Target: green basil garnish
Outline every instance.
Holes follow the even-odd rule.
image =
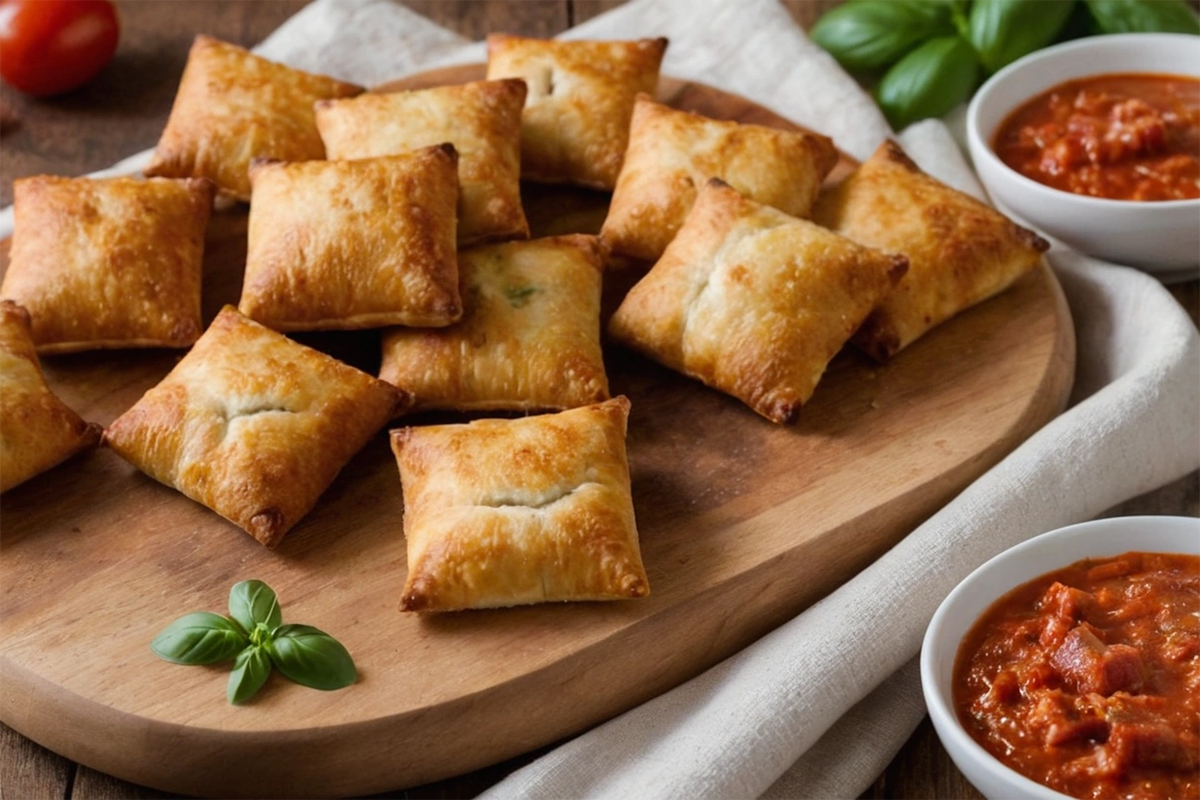
[[[906,56],[885,74],[877,89],[877,100],[892,126],[898,130],[915,121],[928,117],[940,117],[968,98],[975,85],[978,68],[977,56],[971,46],[957,35],[936,38],[928,41]]]
[[[992,73],[1023,56],[1052,43],[1071,15],[1075,0],[974,0],[971,5],[968,20],[968,36],[986,70]]]
[[[926,38],[955,32],[951,17],[951,3],[925,0],[855,0],[833,8],[822,16],[811,32],[811,38],[845,67],[852,70],[868,70],[882,68],[897,61]]]
[[[229,600],[230,617],[239,623],[249,635],[260,623],[273,630],[282,624],[282,617],[276,594],[271,588],[261,581],[249,580],[236,583],[231,590]]]
[[[357,671],[347,650],[334,638],[310,625],[282,625],[282,614],[276,593],[262,581],[252,580],[237,583],[230,591],[228,617],[209,612],[196,612],[182,617],[169,625],[151,643],[152,652],[165,660],[186,665],[211,664],[236,658],[227,686],[227,700],[233,704],[240,704],[254,695],[265,683],[273,666],[293,681],[309,687],[326,690],[340,689],[353,684],[357,678]]]
[[[522,286],[510,286],[505,290],[505,294],[510,304],[514,308],[522,308],[527,305],[531,297],[539,291],[538,287],[530,285]]]
[[[151,642],[151,648],[156,655],[170,662],[187,665],[204,665],[232,659],[250,643],[247,635],[232,620],[210,612],[196,612],[184,616],[171,623]]]
[[[358,679],[356,669],[348,652],[337,640],[315,627],[304,625],[284,625],[276,631],[267,649],[272,661],[277,669],[290,679],[303,685],[322,690],[336,690],[352,684]]]
[[[266,681],[271,671],[271,661],[264,648],[257,645],[251,645],[238,654],[227,685],[227,701],[232,704],[240,704],[254,695]]]

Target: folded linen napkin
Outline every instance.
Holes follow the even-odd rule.
[[[1039,532],[1094,517],[1108,507],[1190,473],[1200,465],[1200,337],[1188,317],[1157,280],[1056,247],[1049,255],[1074,315],[1079,349],[1072,405],[861,574],[790,622],[701,676],[566,743],[493,787],[486,797],[854,797],[861,793],[891,760],[925,712],[915,663],[923,631],[935,608],[954,585],[990,556]],[[890,130],[872,102],[827,54],[808,41],[776,0],[635,0],[564,34],[569,38],[635,38],[664,35],[672,39],[662,71],[738,93],[834,138],[845,151],[864,159]],[[483,60],[483,50],[389,0],[317,0],[278,29],[256,50],[268,57],[370,86],[433,65]],[[901,144],[927,172],[979,197],[983,194],[944,125],[926,121],[902,133]],[[138,154],[112,170],[136,173],[149,154]]]

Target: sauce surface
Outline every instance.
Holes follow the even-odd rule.
[[[953,691],[956,713],[967,732],[994,757],[1031,779],[1078,798],[1200,798],[1200,556],[1128,553],[1112,558],[1081,561],[1016,588],[992,605],[966,635],[956,657]]]
[[[1200,198],[1200,80],[1184,76],[1129,73],[1093,76],[1064,82],[1020,105],[999,127],[992,149],[1005,164],[1033,180],[1064,191],[1108,199],[1150,201]]]

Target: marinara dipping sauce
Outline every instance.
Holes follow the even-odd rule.
[[[956,656],[953,690],[956,713],[967,732],[992,755],[1020,773],[1065,794],[1080,798],[1200,798],[1200,556],[1132,552],[1112,558],[1081,561],[1018,587],[993,604],[967,634]]]
[[[1133,73],[1100,75],[1065,82],[1029,100],[1009,115],[999,128],[992,148],[1004,163],[1029,178],[1051,187],[1078,194],[1117,200],[1161,201],[1200,198],[1200,80],[1185,76]]]

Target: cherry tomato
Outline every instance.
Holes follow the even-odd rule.
[[[111,0],[0,0],[0,78],[15,88],[33,96],[45,96],[61,93],[77,87],[95,76],[113,56],[117,46],[119,27],[115,8]]]

